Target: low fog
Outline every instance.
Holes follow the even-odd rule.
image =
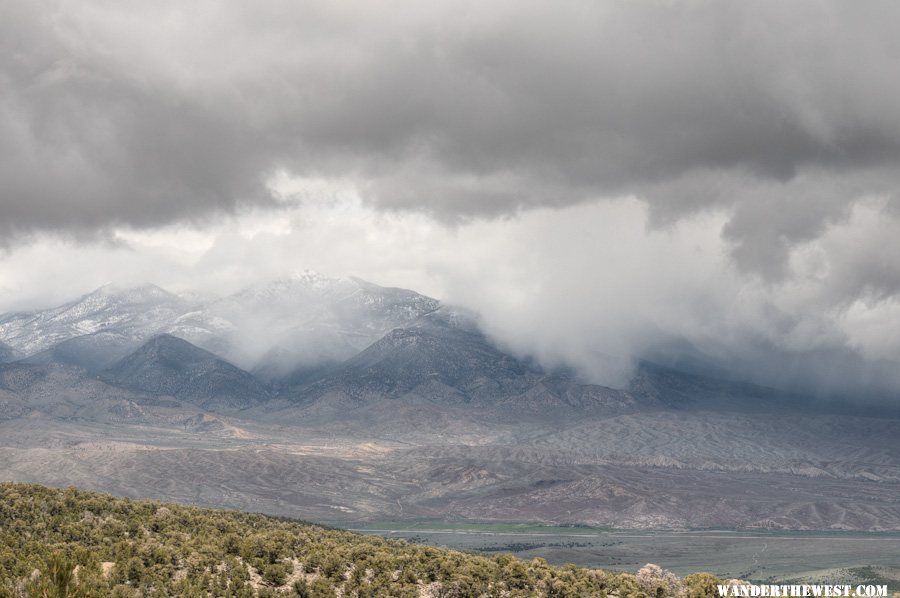
[[[721,233],[729,218],[726,213],[708,213],[661,228],[651,226],[648,205],[632,197],[564,208],[540,209],[502,220],[486,220],[450,227],[419,215],[386,215],[351,198],[318,203],[306,201],[276,213],[258,212],[225,219],[201,230],[172,227],[151,232],[121,229],[108,241],[89,243],[45,236],[9,252],[0,266],[4,286],[0,310],[23,310],[56,305],[111,281],[122,287],[151,281],[194,300],[206,301],[297,274],[306,268],[334,277],[356,276],[381,285],[408,288],[479,313],[483,330],[500,346],[518,355],[534,357],[547,367],[572,366],[593,382],[622,387],[640,358],[697,372],[748,380],[824,397],[835,396],[895,400],[900,383],[896,376],[900,311],[895,300],[858,283],[861,268],[872,254],[897,242],[885,232],[879,202],[858,207],[847,221],[828,228],[821,237],[794,250],[785,279],[774,283],[743,272],[730,257],[730,246]],[[250,367],[268,355],[309,364],[327,357],[310,352],[309,329],[300,329],[310,305],[302,296],[268,302],[265,296],[239,314],[226,304],[216,309],[238,325],[238,352],[230,357]]]

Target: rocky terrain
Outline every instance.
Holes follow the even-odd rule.
[[[416,518],[539,521],[625,527],[728,527],[843,530],[900,530],[900,415],[886,411],[859,411],[744,383],[693,375],[649,363],[640,364],[628,388],[615,389],[589,384],[570,371],[547,371],[532,361],[506,353],[481,334],[474,316],[410,291],[306,274],[218,299],[182,298],[152,286],[121,290],[106,287],[54,310],[0,315],[0,409],[0,479],[78,486],[133,496],[233,507],[331,522]]]

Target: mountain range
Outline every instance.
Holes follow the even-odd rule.
[[[288,374],[300,364],[319,364],[346,359],[375,341],[391,329],[403,326],[438,307],[439,302],[411,291],[382,287],[357,279],[333,279],[307,271],[296,276],[249,288],[223,298],[197,299],[175,295],[151,284],[126,289],[108,285],[59,307],[33,312],[0,314],[0,340],[18,355],[36,357],[48,351],[52,353],[39,358],[73,363],[94,371],[108,367],[154,336],[168,333],[218,354],[246,370],[257,370],[271,378]]]
[[[428,517],[585,523],[623,527],[775,527],[807,529],[900,530],[900,419],[889,413],[868,416],[773,389],[693,374],[642,362],[627,387],[616,389],[589,383],[567,369],[548,370],[529,358],[510,354],[481,332],[477,316],[409,290],[382,287],[357,279],[332,279],[308,272],[218,298],[182,297],[152,285],[124,289],[107,286],[57,308],[0,315],[0,477],[60,485],[73,484],[125,494],[250,509],[328,521]]]

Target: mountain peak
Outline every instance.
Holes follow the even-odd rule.
[[[290,280],[307,284],[311,286],[328,286],[347,282],[349,278],[329,276],[311,269],[304,269],[291,273],[287,278]]]
[[[179,346],[193,346],[191,343],[171,334],[163,333],[154,336],[147,341],[144,346],[156,347]]]
[[[177,299],[178,297],[155,284],[149,283],[131,286],[123,285],[116,283],[107,283],[84,296],[80,299],[83,300],[92,297],[97,297],[116,298],[125,303],[139,303],[163,300],[170,300]]]
[[[236,299],[240,301],[248,300],[269,302],[274,301],[293,301],[301,297],[313,299],[348,295],[358,290],[358,285],[346,278],[329,277],[310,270],[304,270],[290,275],[250,286],[229,297],[222,299],[226,302]]]
[[[170,333],[174,338],[159,338],[154,345],[165,346],[170,353],[185,350],[174,337],[213,352],[248,370],[276,372],[275,377],[327,361],[344,361],[394,328],[407,326],[440,305],[438,301],[406,289],[385,287],[356,278],[335,278],[308,269],[270,282],[250,286],[235,294],[204,300],[175,295],[153,284],[130,286],[109,284],[79,298],[52,309],[12,316],[0,321],[0,339],[14,349],[18,356],[28,357],[59,346],[54,358],[64,357],[94,371],[104,370],[160,333]]]
[[[223,361],[214,354],[173,335],[165,333],[154,336],[148,340],[133,353],[125,358],[123,362],[127,360],[135,361],[142,360],[166,360],[173,367],[180,369],[205,361]]]
[[[168,395],[206,407],[244,408],[264,399],[267,393],[264,386],[250,374],[207,351],[173,335],[161,334],[150,339],[134,352],[105,372],[105,377],[119,385],[136,390],[158,394]]]
[[[124,286],[110,283],[104,285],[85,295],[57,309],[60,315],[65,315],[66,318],[77,317],[109,309],[147,305],[154,305],[180,301],[177,296],[153,284],[146,284],[134,286]]]

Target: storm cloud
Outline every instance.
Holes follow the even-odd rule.
[[[71,288],[140,262],[135,271],[163,283],[229,284],[198,269],[231,268],[276,275],[300,264],[431,291],[479,310],[496,338],[518,352],[596,369],[596,354],[683,360],[687,345],[746,372],[769,371],[767,381],[810,380],[852,362],[863,373],[900,350],[887,332],[898,321],[900,282],[900,77],[900,5],[894,2],[734,1],[388,2],[156,2],[77,0],[18,3],[6,0],[0,10],[0,244],[8,253],[4,288],[23,294],[4,303],[19,306],[31,294],[26,256],[46,255],[46,234],[74,235],[90,258]],[[122,258],[135,239],[167,227],[206,237],[195,263],[170,272],[169,257]],[[222,218],[270,218],[318,240],[322,249],[277,232],[245,236],[222,232]],[[350,189],[352,211],[322,189]],[[360,258],[360,239],[385,252],[381,258]],[[869,374],[845,375],[848,388]],[[340,218],[362,218],[358,225],[334,224]],[[615,371],[597,371],[600,381],[616,378]],[[184,239],[162,232],[175,249]],[[879,373],[880,387],[900,387]]]
[[[900,58],[900,8],[895,3],[783,2],[463,2],[321,3],[121,2],[79,1],[6,4],[3,10],[0,123],[3,235],[37,229],[92,230],[115,224],[151,226],[255,203],[276,204],[266,183],[276,173],[355,180],[367,201],[382,208],[421,210],[446,221],[509,214],[528,207],[566,205],[608,196],[636,194],[651,205],[654,222],[666,222],[714,205],[734,208],[726,232],[741,266],[774,277],[781,273],[789,244],[815,237],[828,222],[845,217],[852,202],[866,195],[895,193],[900,143],[900,80],[894,74]]]

